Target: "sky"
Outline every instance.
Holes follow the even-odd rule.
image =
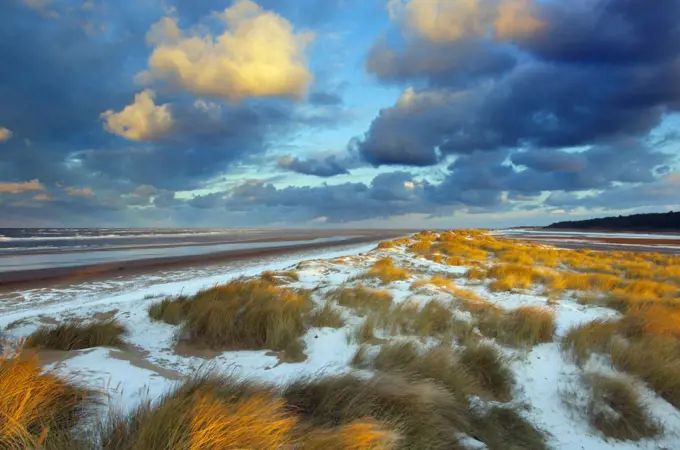
[[[0,227],[377,227],[420,228],[543,225],[562,220],[680,209],[680,0],[3,0],[0,4]]]

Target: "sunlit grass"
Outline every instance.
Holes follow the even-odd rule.
[[[95,392],[81,388],[66,379],[62,379],[51,373],[43,371],[36,356],[21,351],[17,352],[5,352],[0,358],[0,448],[13,449],[54,448],[53,444],[74,442],[69,436],[73,428],[88,411],[88,407],[96,404],[99,400]]]
[[[384,284],[388,284],[395,281],[406,280],[410,278],[410,275],[407,270],[395,266],[394,261],[390,256],[377,261],[372,267],[364,276],[370,278],[377,278]]]

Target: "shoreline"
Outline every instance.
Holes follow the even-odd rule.
[[[0,247],[0,258],[23,256],[46,255],[97,252],[134,250],[139,249],[152,249],[207,246],[231,244],[242,244],[276,242],[286,241],[290,242],[301,241],[307,241],[322,238],[341,236],[357,236],[357,237],[390,232],[393,230],[360,230],[332,230],[315,233],[308,231],[301,234],[272,234],[261,237],[251,237],[249,236],[245,239],[225,239],[216,241],[196,242],[179,242],[148,244],[115,246],[86,248],[71,248],[63,250],[56,249],[52,250],[27,251],[2,253],[2,249]],[[407,234],[416,232],[405,230],[394,230],[395,233],[402,233]]]
[[[399,232],[382,231],[374,234],[367,234],[336,241],[324,242],[302,243],[298,245],[263,247],[258,248],[222,251],[197,255],[161,257],[126,261],[120,261],[78,266],[24,270],[8,272],[0,272],[0,290],[6,290],[29,289],[52,283],[60,283],[116,275],[134,275],[166,268],[192,267],[236,260],[249,257],[285,254],[301,250],[311,250],[373,242],[404,236],[409,233]],[[284,237],[262,242],[273,242],[290,240]],[[320,237],[316,236],[307,240]]]

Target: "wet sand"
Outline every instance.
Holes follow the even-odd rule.
[[[275,244],[291,241],[290,237],[269,238],[265,242],[271,242],[272,246],[225,251],[208,252],[200,254],[117,261],[80,266],[44,268],[38,269],[0,272],[0,289],[31,289],[57,283],[62,284],[66,282],[123,275],[134,275],[153,272],[160,269],[171,268],[193,267],[237,260],[248,257],[277,255],[294,252],[300,250],[313,250],[348,245],[372,242],[403,236],[409,233],[403,230],[372,230],[362,231],[359,235],[331,241],[322,241],[304,242],[323,237],[328,237],[328,234],[303,236],[307,239],[301,240],[293,245],[277,246]],[[234,242],[240,244],[245,244],[253,240]],[[259,245],[263,240],[257,240]]]

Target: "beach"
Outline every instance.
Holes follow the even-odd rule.
[[[107,394],[105,409],[128,413],[143,401],[157,401],[199,372],[249,378],[273,386],[283,386],[305,377],[316,378],[351,375],[366,378],[380,372],[373,366],[360,366],[360,356],[371,362],[382,349],[408,344],[425,351],[447,348],[457,355],[479,342],[491,347],[513,381],[506,397],[468,397],[470,411],[509,409],[537,436],[544,436],[546,447],[516,447],[521,448],[624,450],[671,448],[680,438],[680,414],[667,399],[639,380],[631,381],[655,419],[663,422],[665,433],[633,443],[610,440],[592,431],[586,419],[577,413],[590,394],[582,384],[583,374],[595,371],[610,376],[623,376],[600,355],[581,366],[572,360],[561,345],[573,328],[596,321],[617,321],[622,313],[597,302],[598,291],[576,285],[553,291],[548,277],[574,276],[601,277],[584,269],[598,260],[596,251],[581,269],[548,264],[549,258],[560,258],[564,264],[580,264],[571,251],[560,247],[578,239],[580,247],[598,250],[601,245],[618,245],[610,240],[632,240],[630,236],[549,235],[550,242],[525,232],[523,237],[505,231],[448,233],[426,232],[377,231],[369,233],[323,236],[306,235],[304,239],[290,239],[240,242],[250,248],[181,256],[184,261],[144,259],[110,263],[123,269],[95,273],[92,266],[85,266],[82,279],[75,271],[38,282],[17,280],[0,290],[0,327],[7,342],[18,343],[38,330],[64,324],[117,323],[124,327],[123,342],[116,346],[97,346],[72,350],[40,350],[37,357],[42,368]],[[186,329],[176,322],[151,316],[155,305],[193,297],[228,284],[253,282],[278,295],[307,295],[317,313],[330,305],[337,323],[308,323],[298,339],[303,353],[295,358],[270,348],[215,348],[185,341]],[[515,311],[535,312],[551,319],[549,335],[521,345],[502,337],[511,322],[484,327],[485,314],[491,311],[498,320],[511,320]],[[509,264],[517,270],[536,271],[535,283],[497,287],[496,264],[505,264],[516,257],[526,262]],[[474,450],[504,448],[482,445],[476,434],[460,433],[460,448]],[[337,293],[350,291],[370,295],[355,305]],[[387,301],[387,308],[373,311],[362,302]],[[659,244],[651,236],[640,236],[648,241],[644,245],[624,244],[637,249]],[[636,280],[617,279],[624,289]],[[634,261],[637,254],[625,253],[623,260]],[[565,393],[571,393],[569,399],[576,406],[566,406]],[[388,321],[365,332],[367,325]],[[443,336],[436,327],[443,327],[451,335]],[[521,278],[511,276],[507,280],[516,284]],[[671,248],[676,243],[670,238],[665,244]],[[225,324],[233,324],[228,314]]]

